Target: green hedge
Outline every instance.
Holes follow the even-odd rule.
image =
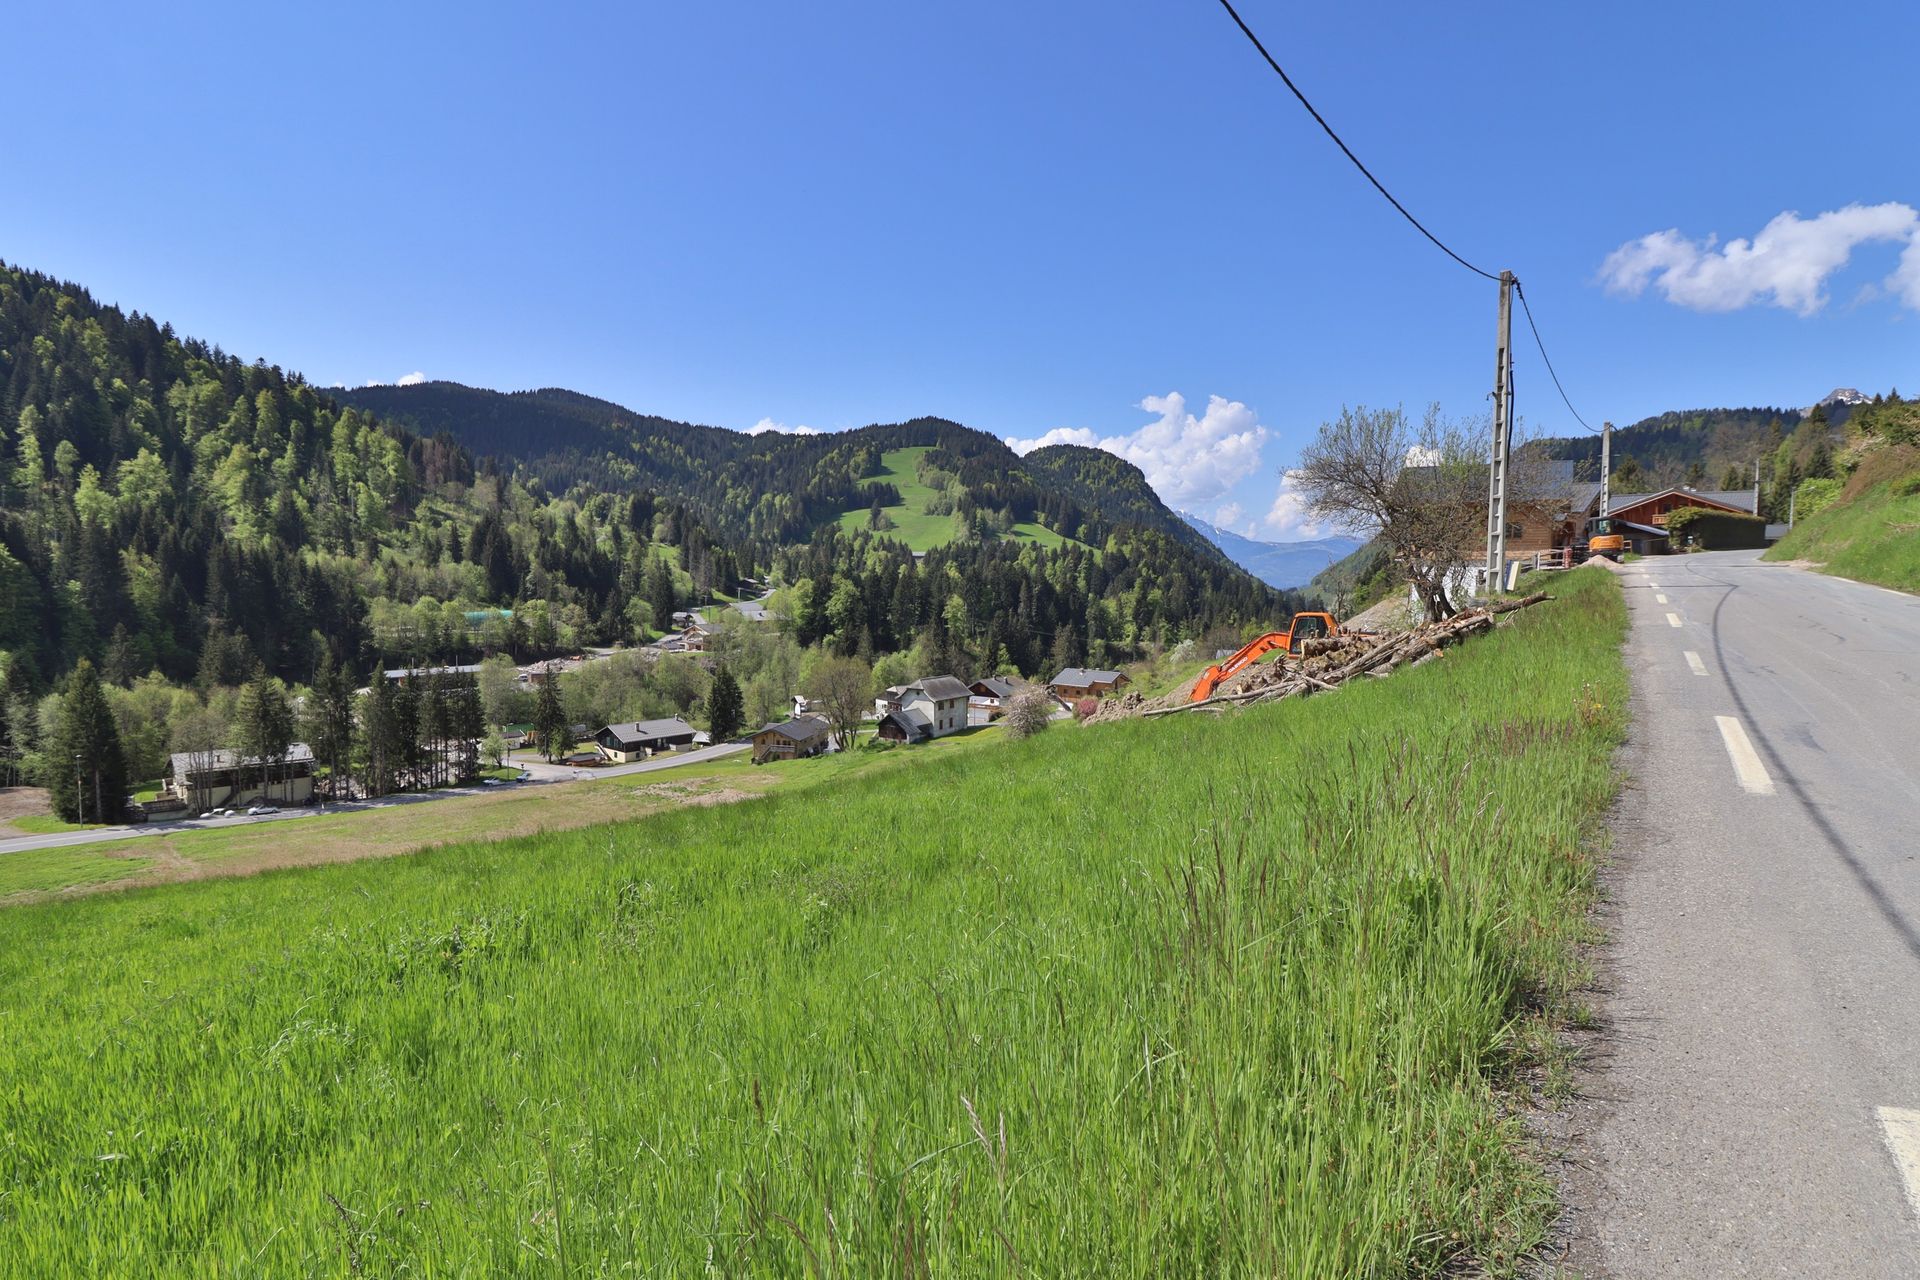
[[[1666,524],[1673,548],[1678,550],[1691,538],[1695,547],[1705,550],[1763,548],[1767,545],[1765,537],[1765,521],[1758,517],[1697,507],[1682,507],[1670,513]]]

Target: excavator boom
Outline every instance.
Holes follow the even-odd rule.
[[[1209,667],[1201,676],[1193,688],[1191,700],[1197,703],[1210,698],[1221,683],[1275,649],[1290,653],[1298,652],[1298,643],[1306,639],[1341,634],[1337,623],[1330,614],[1318,612],[1296,614],[1285,632],[1269,632],[1255,638],[1221,662]]]

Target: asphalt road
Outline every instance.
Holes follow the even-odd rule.
[[[1920,1277],[1920,822],[1920,599],[1762,561],[1751,551],[1647,559],[1623,571],[1634,622],[1627,653],[1635,684],[1629,787],[1615,831],[1614,929],[1599,1121],[1591,1137],[1598,1201],[1588,1209],[1603,1271],[1619,1280],[1696,1277]]]
[[[679,755],[671,755],[623,765],[587,768],[551,764],[539,759],[515,756],[506,763],[522,768],[532,782],[550,782],[610,778],[642,774],[725,758],[750,749],[751,743],[727,742]]]

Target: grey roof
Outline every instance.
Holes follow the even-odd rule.
[[[768,723],[759,732],[776,732],[787,738],[798,740],[810,738],[828,730],[830,726],[828,722],[820,717],[804,716],[777,723]]]
[[[1701,490],[1689,489],[1683,486],[1673,486],[1665,489],[1643,493],[1610,495],[1609,514],[1657,498],[1670,494],[1701,498],[1748,513],[1755,511],[1754,494],[1751,489],[1733,490]]]
[[[388,669],[382,672],[387,680],[396,680],[408,677],[439,674],[444,675],[456,675],[477,674],[481,669],[480,664],[464,664],[440,666]]]
[[[1568,507],[1571,512],[1583,514],[1592,509],[1597,501],[1601,486],[1598,481],[1574,482],[1568,490]]]
[[[879,720],[875,731],[889,723],[897,724],[909,741],[930,736],[931,726],[930,720],[922,714],[909,711],[891,711]]]
[[[1013,696],[1017,691],[1017,687],[1011,680],[1001,677],[984,677],[974,680],[973,684],[987,690],[986,696],[1004,699]]]
[[[692,726],[679,717],[672,718],[610,724],[605,726],[601,732],[611,732],[620,742],[639,742],[675,736],[690,735],[695,732]]]
[[[222,748],[208,753],[171,753],[169,766],[176,775],[194,767],[193,762],[196,756],[202,757],[201,769],[209,770],[233,768],[237,766],[256,768],[261,764],[257,756],[241,758],[234,750]],[[315,759],[309,744],[297,742],[290,744],[283,763],[310,763]]]
[[[1070,668],[1062,670],[1050,683],[1054,685],[1063,684],[1078,687],[1087,687],[1097,683],[1113,683],[1122,678],[1122,673],[1113,670]]]
[[[936,701],[967,698],[970,692],[968,686],[949,674],[925,678],[901,687],[901,697],[917,691]]]

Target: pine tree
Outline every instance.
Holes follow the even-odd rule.
[[[351,792],[351,765],[354,742],[354,696],[352,675],[344,668],[335,665],[330,652],[323,650],[320,663],[316,670],[306,708],[308,740],[317,762],[325,761],[329,770],[329,794],[336,799]]]
[[[540,683],[535,712],[533,730],[536,746],[549,762],[555,761],[571,744],[570,723],[559,694],[558,673],[549,665]]]
[[[376,670],[368,695],[361,708],[361,733],[366,761],[363,776],[365,793],[370,796],[386,795],[395,789],[396,774],[400,764],[399,727],[392,687]]]
[[[56,732],[45,756],[49,791],[59,817],[69,822],[107,822],[119,819],[124,808],[127,782],[125,762],[117,727],[93,664],[84,657],[77,662],[62,699]]]
[[[715,744],[730,740],[738,734],[742,726],[743,700],[739,683],[723,665],[715,672],[707,699],[710,737]]]
[[[260,669],[241,691],[236,710],[237,749],[242,759],[237,767],[244,769],[247,759],[254,761],[258,771],[263,799],[271,797],[270,778],[282,766],[293,739],[294,720],[291,706],[279,684]]]

